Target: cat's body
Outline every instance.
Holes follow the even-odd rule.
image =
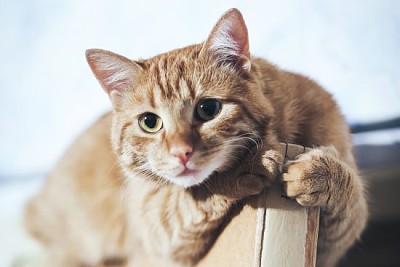
[[[312,81],[302,76],[281,70],[261,59],[251,58],[248,52],[247,32],[239,12],[231,9],[217,24],[205,43],[176,50],[136,63],[111,53],[99,50],[88,51],[87,57],[93,71],[113,102],[114,112],[104,116],[78,139],[51,174],[43,190],[29,205],[27,211],[28,228],[50,250],[51,266],[96,266],[107,260],[123,259],[133,266],[145,266],[147,259],[159,260],[164,264],[192,264],[201,257],[215,237],[215,232],[234,203],[259,192],[276,176],[278,168],[276,161],[281,156],[275,151],[279,142],[295,143],[305,146],[325,146],[320,149],[315,149],[289,164],[283,177],[286,193],[304,206],[321,206],[320,235],[317,258],[319,266],[332,266],[358,237],[365,225],[367,212],[362,183],[358,176],[352,152],[349,132],[344,119],[331,96]],[[253,146],[256,142],[260,156],[253,162],[243,161],[248,150]],[[109,138],[112,129],[111,143]]]

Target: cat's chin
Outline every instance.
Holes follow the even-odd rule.
[[[211,175],[212,171],[210,170],[197,170],[185,169],[183,172],[178,175],[169,177],[167,177],[168,180],[178,186],[180,186],[186,188],[201,184],[203,182]]]

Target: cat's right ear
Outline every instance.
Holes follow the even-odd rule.
[[[106,50],[96,49],[90,49],[86,51],[86,59],[93,73],[103,88],[109,95],[114,108],[118,108],[121,101],[122,96],[124,92],[134,87],[135,81],[142,69],[142,67],[133,61],[120,55],[111,52]]]
[[[249,72],[251,65],[249,46],[248,33],[247,28],[241,13],[236,9],[234,8],[229,10],[224,14],[222,16],[216,24],[205,42],[200,53],[201,54],[207,53],[214,56],[218,64],[232,67],[237,70],[242,71]]]

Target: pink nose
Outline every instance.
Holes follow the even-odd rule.
[[[178,158],[183,165],[187,165],[186,164],[190,157],[193,150],[193,148],[191,145],[187,144],[178,144],[170,147],[170,154],[175,157]]]

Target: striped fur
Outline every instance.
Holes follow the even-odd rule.
[[[88,62],[101,85],[110,96],[115,111],[106,115],[80,136],[50,175],[44,188],[28,205],[26,215],[28,230],[49,249],[49,266],[100,266],[108,262],[126,264],[130,266],[167,266],[192,265],[207,251],[231,207],[247,196],[257,194],[277,176],[281,156],[277,151],[279,141],[321,147],[313,150],[286,166],[286,173],[283,178],[287,194],[306,206],[320,206],[322,210],[318,258],[318,266],[332,266],[358,237],[365,225],[367,212],[362,183],[358,176],[351,148],[350,135],[344,119],[331,96],[310,79],[282,70],[262,59],[251,57],[248,53],[247,31],[243,19],[237,10],[231,10],[217,23],[206,42],[171,51],[146,60],[135,62],[105,50],[88,50],[87,55]],[[206,98],[216,98],[222,102],[222,110],[214,119],[205,122],[198,120],[194,114],[199,101]],[[163,121],[163,128],[155,134],[144,133],[137,120],[146,112],[157,114]],[[196,170],[195,174],[183,177],[178,176],[184,167],[177,157],[172,154],[171,147],[190,148],[190,157],[185,167]]]

